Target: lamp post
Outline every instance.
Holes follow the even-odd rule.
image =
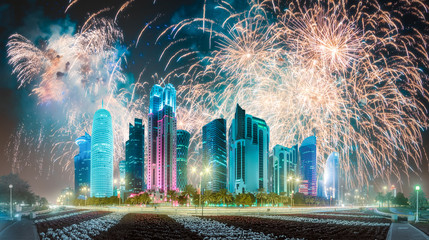
[[[13,215],[12,210],[13,212],[12,207],[12,203],[13,205],[12,200],[12,191],[13,185],[11,184],[9,185],[10,193],[10,216],[12,220],[13,218],[12,213]]]
[[[86,205],[87,197],[87,193],[89,190],[89,188],[85,186],[82,188],[83,193],[84,191],[85,203],[85,207]]]
[[[416,221],[414,222],[418,222],[419,220],[419,211],[418,213],[419,207],[419,194],[420,186],[417,185],[415,188],[417,193],[417,197],[416,202],[417,200],[416,209]]]
[[[202,177],[204,174],[208,174],[210,171],[210,169],[208,168],[206,168],[205,171],[201,171],[200,174],[199,188],[200,190],[199,200],[199,204],[201,205],[202,211],[202,217],[203,215],[203,204],[201,204],[201,200],[203,191],[202,190]],[[192,168],[192,172],[194,173],[196,172],[196,168],[194,168],[196,167]]]

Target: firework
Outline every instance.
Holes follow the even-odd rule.
[[[350,1],[328,0],[303,3],[299,1],[251,1],[248,11],[236,12],[232,6],[224,2],[215,8],[216,16],[226,15],[223,22],[207,19],[187,19],[166,30],[160,37],[168,33],[178,39],[193,39],[193,35],[187,36],[188,27],[210,33],[211,49],[207,54],[195,50],[182,52],[184,48],[173,52],[173,45],[163,55],[171,62],[188,59],[189,64],[181,75],[187,84],[178,91],[180,103],[192,112],[207,108],[212,117],[224,116],[230,123],[234,115],[235,106],[238,102],[248,113],[266,120],[270,128],[271,145],[280,144],[286,146],[301,143],[304,138],[314,134],[318,137],[318,162],[320,171],[329,153],[335,151],[340,154],[340,163],[348,184],[355,183],[361,185],[377,177],[389,177],[392,173],[399,178],[402,172],[408,173],[412,164],[420,165],[421,157],[421,129],[428,127],[428,119],[424,104],[428,99],[428,94],[424,87],[427,78],[420,69],[429,67],[424,35],[414,28],[409,28],[405,31],[401,21],[405,13],[423,26],[428,26],[424,17],[427,6],[419,1],[398,1],[393,4],[378,5],[375,0],[355,5]],[[197,123],[198,129],[194,131],[196,135],[201,135],[201,128]],[[212,25],[211,30],[207,28],[208,23]],[[171,71],[177,73],[177,68]],[[184,41],[180,40],[181,47]]]
[[[41,170],[43,164],[38,161],[30,160],[25,156],[20,155],[20,149],[28,145],[42,158],[47,155],[51,156],[51,162],[59,162],[63,167],[63,171],[67,170],[77,150],[73,140],[86,132],[91,133],[92,120],[94,112],[101,107],[101,101],[104,100],[106,108],[111,112],[113,121],[115,152],[115,160],[118,161],[124,158],[124,143],[128,138],[128,124],[136,117],[142,118],[144,114],[142,106],[145,99],[134,93],[144,87],[139,83],[133,84],[126,88],[119,89],[117,85],[127,83],[121,67],[126,50],[115,47],[122,42],[122,33],[113,20],[92,18],[84,26],[82,30],[74,34],[64,34],[57,37],[52,37],[44,44],[37,46],[20,34],[15,34],[10,37],[7,45],[8,51],[9,63],[14,67],[13,71],[18,77],[19,87],[30,86],[32,90],[32,94],[36,95],[41,106],[50,105],[50,108],[55,109],[50,116],[43,116],[42,119],[51,119],[41,121],[42,127],[39,133],[25,132],[29,128],[39,129],[39,127],[26,124],[21,124],[20,131],[12,141],[14,147],[13,160],[15,167],[32,163],[37,165]],[[43,149],[49,149],[50,153],[46,154]],[[32,139],[30,142],[24,139]]]

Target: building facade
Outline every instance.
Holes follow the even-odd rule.
[[[188,151],[190,139],[190,133],[184,130],[177,130],[177,152],[176,150],[177,155],[176,159],[177,163],[177,188],[179,191],[183,191],[183,190],[188,183],[187,178],[187,169],[188,155]]]
[[[89,188],[90,184],[91,166],[91,136],[85,132],[85,135],[80,137],[76,139],[75,143],[79,146],[79,153],[74,157],[75,177],[75,196],[79,196],[82,194],[81,191],[84,186]]]
[[[154,85],[150,94],[150,105],[148,117],[148,140],[147,189],[162,192],[166,192],[169,190],[176,190],[177,178],[176,148],[177,140],[176,99],[176,91],[172,84],[167,84],[164,89],[158,85]]]
[[[202,149],[203,161],[203,165],[210,169],[210,173],[204,177],[204,189],[211,190],[216,192],[222,189],[227,189],[227,154],[226,145],[227,147],[226,138],[226,120],[221,118],[220,119],[216,119],[205,125],[202,129],[202,136],[203,144]]]
[[[324,171],[324,196],[329,199],[331,198],[336,199],[340,198],[339,197],[339,160],[338,153],[334,152],[329,155],[329,156],[326,162],[325,168]]]
[[[133,125],[129,123],[129,139],[126,143],[125,149],[126,153],[125,176],[125,190],[134,193],[138,193],[144,190],[144,126],[141,119],[136,118]]]
[[[276,145],[273,149],[273,174],[272,176],[273,180],[274,192],[278,194],[284,192],[290,195],[292,191],[296,191],[299,184],[298,179],[300,178],[297,170],[298,160],[298,145],[293,146],[290,148],[285,147],[280,145]]]
[[[304,140],[299,148],[301,166],[301,175],[303,180],[307,182],[307,194],[313,196],[317,196],[317,168],[317,164],[316,141],[316,136],[310,136]]]
[[[268,189],[268,168],[269,146],[269,128],[264,120],[257,118],[245,113],[245,110],[243,109],[237,104],[235,116],[229,129],[228,146],[229,155],[228,162],[228,190],[235,193],[252,192],[256,192],[261,188]]]
[[[109,197],[113,196],[113,150],[114,152],[113,138],[112,119],[109,111],[103,108],[96,111],[94,115],[92,130],[91,151],[91,166],[90,189],[90,197]]]

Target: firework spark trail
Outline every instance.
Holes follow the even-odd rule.
[[[339,152],[341,165],[349,184],[357,180],[357,185],[362,185],[378,176],[387,177],[393,173],[399,179],[401,172],[415,171],[409,165],[421,163],[421,129],[428,127],[428,118],[424,103],[428,101],[428,93],[424,88],[426,77],[419,68],[429,66],[424,35],[414,28],[404,32],[400,17],[405,13],[414,17],[424,26],[428,25],[424,17],[427,6],[419,1],[398,1],[391,5],[380,5],[375,1],[368,1],[363,4],[354,5],[346,1],[333,0],[309,2],[302,6],[302,2],[291,0],[281,6],[275,1],[251,1],[249,9],[243,12],[235,12],[230,4],[223,3],[215,9],[229,14],[221,24],[209,19],[187,19],[169,28],[160,35],[159,39],[169,34],[179,39],[187,38],[187,28],[209,31],[198,26],[200,22],[210,21],[214,24],[210,32],[213,43],[211,52],[202,57],[200,52],[194,50],[183,53],[183,40],[179,50],[173,53],[168,49],[176,49],[169,45],[163,56],[169,58],[168,62],[183,58],[200,60],[189,64],[182,75],[186,84],[178,89],[178,101],[191,112],[198,112],[204,109],[214,117],[225,116],[229,123],[233,117],[236,103],[240,104],[248,113],[266,120],[270,128],[271,146],[278,144],[289,146],[299,143],[308,136],[316,134],[318,141],[318,161],[320,170],[329,154],[334,151]],[[201,139],[201,124],[195,123],[194,139]],[[206,123],[213,118],[208,117]]]
[[[73,157],[78,152],[73,140],[87,132],[91,134],[92,120],[94,112],[101,107],[101,101],[109,99],[106,107],[112,114],[115,148],[114,153],[116,162],[124,158],[124,143],[128,138],[128,123],[133,121],[135,117],[141,118],[145,115],[144,108],[144,99],[135,94],[136,89],[141,91],[142,84],[138,83],[126,88],[118,89],[118,84],[127,82],[122,70],[121,63],[125,53],[114,47],[123,40],[122,33],[112,20],[92,18],[85,26],[85,31],[79,31],[73,35],[69,34],[64,34],[57,38],[50,38],[44,47],[39,48],[23,36],[16,34],[11,36],[7,45],[9,62],[14,68],[14,72],[18,78],[19,86],[30,85],[32,89],[32,94],[36,95],[41,106],[48,104],[54,109],[59,108],[59,113],[55,112],[49,117],[54,123],[48,127],[42,128],[38,134],[39,139],[33,139],[30,133],[26,134],[26,129],[31,127],[23,124],[19,133],[12,141],[19,149],[15,149],[13,156],[14,167],[20,168],[24,162],[35,163],[26,156],[21,156],[20,149],[26,148],[25,145],[32,146],[35,152],[44,155],[44,149],[50,149],[49,155],[52,163],[58,162],[62,167],[64,171],[69,170]],[[45,146],[48,142],[53,146]]]

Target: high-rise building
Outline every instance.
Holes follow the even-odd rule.
[[[274,191],[278,194],[285,192],[289,195],[292,191],[296,191],[297,187],[299,186],[299,182],[296,182],[299,178],[297,170],[298,158],[298,145],[295,145],[290,148],[285,147],[280,145],[276,145],[273,149],[273,179]]]
[[[301,174],[303,181],[307,181],[308,191],[308,195],[317,196],[317,169],[316,140],[316,136],[311,136],[304,139],[304,140],[299,148],[301,165]]]
[[[268,167],[269,145],[269,128],[264,120],[257,118],[245,113],[245,110],[243,109],[237,104],[235,116],[229,129],[228,146],[229,150],[228,169],[228,191],[237,193],[248,192],[256,192],[261,188],[268,189]]]
[[[176,150],[177,156],[177,187],[179,191],[183,191],[186,185],[188,184],[187,179],[187,170],[188,152],[190,137],[190,133],[184,130],[177,130],[177,152]]]
[[[130,122],[129,127],[129,139],[126,143],[125,152],[126,150],[125,183],[125,189],[127,192],[138,193],[144,190],[144,126],[141,119],[136,118],[133,126]]]
[[[95,112],[93,122],[92,129],[91,152],[91,166],[90,189],[90,193],[91,197],[108,197],[113,196],[113,152],[114,148],[113,141],[112,119],[110,113],[103,107]]]
[[[125,175],[126,171],[125,172],[126,168],[126,162],[127,161],[123,160],[119,162],[120,181],[120,190],[123,191],[125,190],[125,181],[126,173]]]
[[[204,176],[204,183],[205,189],[214,191],[218,191],[221,189],[226,189],[227,179],[227,163],[226,140],[226,120],[221,118],[220,119],[216,119],[205,125],[202,130],[202,137],[203,143],[202,150],[203,160],[203,164],[210,169],[210,173]]]
[[[164,89],[158,85],[154,85],[151,90],[150,97],[150,105],[148,117],[148,140],[147,189],[163,192],[167,192],[167,190],[176,190],[177,179],[176,178],[177,171],[176,158],[176,146],[177,142],[176,135],[177,130],[176,109],[176,91],[172,84],[167,84]]]
[[[85,132],[85,135],[80,137],[76,139],[75,143],[79,146],[79,153],[74,157],[75,177],[75,196],[79,196],[83,187],[88,187],[88,189],[90,185],[91,155],[91,136]]]
[[[339,160],[338,153],[334,152],[329,155],[329,156],[326,162],[325,168],[324,171],[324,196],[329,199],[329,198],[338,199],[339,197]]]

